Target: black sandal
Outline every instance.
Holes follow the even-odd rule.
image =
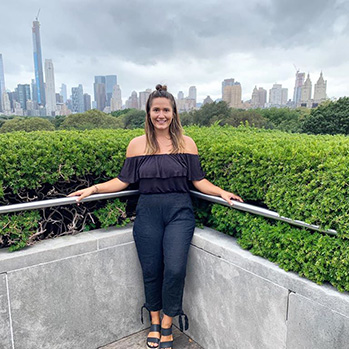
[[[160,338],[152,337],[147,337],[147,346],[150,348],[159,348]],[[150,327],[150,332],[157,332],[161,333],[161,325],[159,324],[152,324]],[[154,343],[159,344],[156,346],[150,346],[149,343]]]
[[[162,328],[161,326],[161,335],[163,336],[167,336],[172,335],[172,324],[170,328]],[[160,348],[168,348],[172,349],[173,347],[173,340],[165,342],[160,342]]]

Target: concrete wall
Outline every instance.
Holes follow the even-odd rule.
[[[21,251],[10,253],[4,250],[0,250],[0,349],[38,349],[45,348],[94,349],[141,330],[147,326],[140,323],[140,308],[144,301],[141,272],[132,236],[131,228],[99,230],[45,241]],[[348,348],[349,318],[349,296],[338,292],[329,286],[319,286],[292,273],[287,273],[268,261],[252,255],[238,246],[233,238],[206,228],[196,229],[189,256],[183,308],[189,317],[190,325],[188,334],[203,347],[254,349],[272,348],[341,349]]]

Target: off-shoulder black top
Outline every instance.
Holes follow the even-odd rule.
[[[174,192],[189,192],[190,188],[190,181],[195,181],[203,179],[205,175],[201,167],[198,155],[186,153],[179,153],[175,154],[161,154],[127,157],[120,173],[117,178],[126,183],[139,183],[139,190],[141,194],[165,193]]]

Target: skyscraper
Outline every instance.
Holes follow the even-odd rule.
[[[308,72],[307,78],[304,83],[301,89],[301,93],[300,104],[302,107],[306,107],[310,108],[311,106],[311,105],[312,85],[309,74]]]
[[[106,77],[105,75],[105,80],[106,98],[106,105],[109,106],[110,106],[110,101],[112,97],[113,91],[114,86],[117,85],[117,76],[115,75],[107,75]]]
[[[295,105],[296,106],[300,104],[301,96],[301,89],[304,83],[305,77],[305,73],[299,73],[299,72],[297,69],[296,76],[295,85],[294,90],[293,101]]]
[[[264,88],[260,87],[259,86],[258,90],[256,85],[255,87],[252,94],[251,103],[252,108],[264,108],[267,98],[267,92]]]
[[[111,111],[115,111],[123,109],[122,108],[122,101],[121,90],[119,85],[115,85],[113,89],[113,94],[111,100]]]
[[[54,69],[53,64],[51,59],[46,59],[45,62],[45,83],[46,103],[46,107],[47,115],[52,116],[54,112],[55,114],[56,108],[56,103],[55,86]]]
[[[195,86],[191,86],[189,89],[189,99],[194,99],[195,101],[196,104],[197,95],[197,91]]]
[[[83,86],[80,83],[78,87],[73,87],[72,90],[72,112],[78,113],[82,113],[85,111],[84,108]]]
[[[288,96],[288,89],[286,88],[282,88],[282,84],[274,84],[272,88],[269,91],[269,102],[271,106],[282,106],[286,105]]]
[[[63,98],[63,103],[66,103],[67,99],[67,87],[66,85],[62,83],[60,90],[60,94]]]
[[[321,71],[320,76],[317,82],[314,86],[314,106],[316,106],[326,100],[327,96],[326,93],[327,83],[328,82],[323,79],[323,75]]]
[[[106,105],[106,81],[105,76],[95,76],[94,89],[94,101],[95,99],[97,109],[103,111]]]
[[[40,32],[40,25],[38,20],[33,21],[33,26],[32,30],[33,36],[33,45],[34,63],[35,75],[36,87],[36,91],[37,95],[35,99],[39,105],[44,106],[46,105],[45,91],[44,84],[43,72],[42,59],[41,45]]]
[[[21,107],[23,110],[27,110],[27,101],[31,99],[30,92],[30,85],[28,84],[18,84],[15,93],[16,91],[16,101],[20,103]]]
[[[91,96],[89,94],[85,93],[83,96],[84,100],[84,111],[92,110],[91,109]]]
[[[241,84],[233,79],[225,79],[222,83],[223,94],[222,98],[230,107],[235,108],[241,108],[242,106],[241,100],[242,96],[242,91]]]
[[[139,92],[139,109],[144,110],[146,110],[146,103],[152,91],[151,89],[146,89],[145,91]]]
[[[2,98],[3,94],[5,91],[5,83],[4,72],[3,63],[2,54],[0,54],[0,111],[2,111],[3,110],[2,105]]]

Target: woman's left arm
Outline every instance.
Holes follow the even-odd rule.
[[[199,181],[192,181],[192,182],[196,189],[205,194],[217,196],[221,197],[231,205],[233,205],[232,199],[233,200],[237,200],[235,201],[243,202],[242,198],[238,196],[233,193],[226,191],[215,185],[206,179],[203,179]]]
[[[196,189],[205,194],[217,196],[221,197],[225,200],[231,205],[233,205],[232,199],[243,203],[243,199],[233,193],[224,190],[208,181],[207,179],[201,179],[203,180],[193,181],[192,182]],[[184,136],[186,147],[186,152],[193,154],[198,154],[198,150],[196,145],[192,138],[188,137],[189,136]]]

